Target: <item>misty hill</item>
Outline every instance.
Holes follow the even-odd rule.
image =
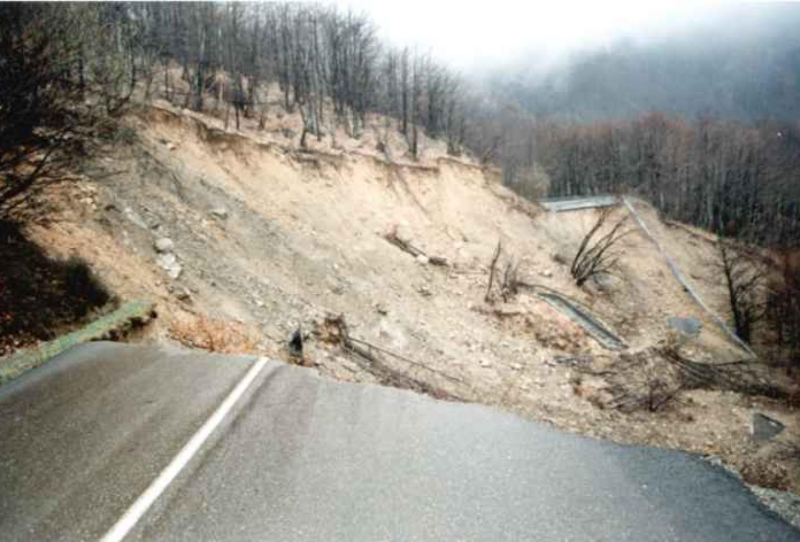
[[[693,27],[684,33],[652,39],[622,39],[605,48],[582,51],[543,75],[538,74],[528,61],[524,60],[494,79],[490,86],[492,94],[501,101],[513,101],[537,116],[582,122],[602,119],[631,117],[653,110],[690,116],[704,113],[747,120],[769,117],[795,120],[800,114],[800,26],[800,6],[791,4],[763,5],[744,6],[728,11],[726,15]]]

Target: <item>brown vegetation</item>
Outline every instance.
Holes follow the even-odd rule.
[[[211,352],[228,354],[245,353],[251,353],[256,352],[260,341],[257,336],[243,324],[209,317],[203,314],[194,316],[189,315],[177,317],[170,324],[169,333],[172,338],[187,346],[207,350]]]

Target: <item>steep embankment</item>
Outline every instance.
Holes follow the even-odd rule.
[[[429,153],[422,163],[391,162],[372,145],[353,140],[307,153],[251,129],[237,133],[224,130],[216,119],[160,107],[129,118],[130,142],[107,147],[104,157],[88,165],[77,183],[64,186],[61,197],[53,195],[58,221],[28,227],[32,237],[61,257],[76,254],[87,260],[120,297],[157,300],[162,315],[147,340],[176,340],[223,350],[261,350],[277,355],[294,329],[315,330],[328,314],[343,314],[353,336],[403,357],[372,351],[397,375],[457,398],[491,403],[580,432],[722,455],[742,469],[765,469],[769,476],[799,488],[798,474],[748,437],[754,406],[788,424],[787,434],[798,434],[797,419],[779,402],[708,389],[684,391],[652,413],[647,410],[647,394],[670,394],[681,385],[680,376],[663,354],[668,316],[698,317],[704,324],[700,337],[683,351],[695,361],[735,361],[742,354],[672,279],[660,253],[636,230],[624,240],[619,274],[578,289],[569,275],[569,262],[596,216],[596,210],[549,214],[500,187],[496,175],[470,162]],[[517,265],[521,281],[552,289],[581,303],[630,346],[620,353],[607,350],[528,287],[506,302],[484,303],[491,260],[498,241],[503,245],[497,273],[502,276],[508,263]],[[663,226],[650,206],[635,204],[709,305],[724,310],[724,293],[708,264],[714,252],[696,231]],[[371,382],[388,380],[384,374],[335,345],[312,338],[306,344],[306,362],[336,378]],[[446,258],[449,266],[436,266],[402,251],[384,237],[391,232],[430,255]]]

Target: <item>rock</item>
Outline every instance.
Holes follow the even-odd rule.
[[[377,302],[374,307],[377,313],[384,315],[388,314],[388,310],[384,304],[380,302]]]
[[[613,281],[610,275],[606,273],[600,273],[592,275],[591,279],[594,284],[602,291],[607,291],[611,289],[613,285]]]
[[[298,327],[292,334],[289,341],[288,346],[289,351],[291,355],[298,357],[303,357],[303,336],[301,328]]]
[[[513,362],[515,363],[511,363],[510,366],[513,370],[518,370],[516,371],[522,370],[523,366],[519,363]]]
[[[486,359],[481,359],[479,363],[480,366],[483,367],[488,367],[492,366],[492,362],[490,360]]]
[[[157,239],[154,243],[154,247],[157,252],[162,253],[168,253],[173,251],[174,247],[173,241],[169,238],[164,237]]]
[[[772,418],[760,413],[753,413],[752,432],[754,440],[759,441],[766,441],[771,440],[783,431],[786,428],[784,424]]]
[[[428,257],[424,255],[421,254],[416,256],[416,258],[417,262],[423,265],[427,265],[430,261]]]
[[[431,291],[428,287],[423,285],[418,288],[418,292],[422,295],[426,297],[428,297],[432,296],[432,292]]]
[[[227,219],[229,215],[228,210],[224,207],[215,207],[210,210],[210,214],[216,218],[223,220]]]
[[[408,227],[403,224],[399,224],[394,232],[397,239],[403,242],[408,244],[412,242],[413,237]]]
[[[177,257],[172,253],[162,253],[156,259],[156,264],[166,271],[168,276],[173,279],[177,279],[180,275],[182,271],[182,266],[177,261]]]
[[[692,317],[687,318],[675,317],[669,317],[667,320],[668,325],[682,335],[688,338],[695,338],[699,335],[702,328],[702,323],[699,319]]]
[[[180,301],[188,303],[192,303],[192,297],[191,293],[187,288],[181,288],[175,293],[175,297]]]
[[[539,272],[540,275],[546,278],[551,278],[553,274],[552,275],[552,271],[546,269],[544,270],[539,271]]]
[[[123,212],[127,219],[131,222],[138,227],[142,229],[148,229],[148,225],[146,223],[139,214],[135,212],[132,208],[126,207]]]

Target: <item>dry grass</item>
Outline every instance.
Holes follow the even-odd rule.
[[[211,352],[228,354],[251,353],[259,351],[259,339],[253,331],[242,324],[225,320],[214,319],[204,315],[199,315],[186,318],[175,318],[170,324],[169,333],[172,338],[189,347],[200,348]]]

